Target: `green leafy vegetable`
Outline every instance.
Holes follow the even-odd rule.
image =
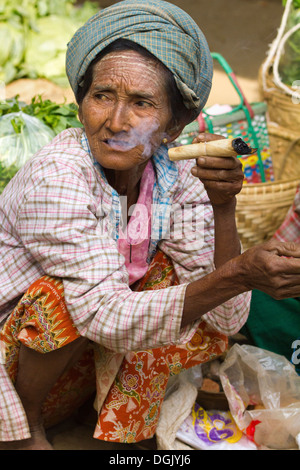
[[[32,98],[31,104],[27,104],[18,100],[18,96],[4,101],[0,101],[0,193],[23,164],[43,146],[50,142],[55,135],[64,130],[71,127],[80,127],[82,126],[77,117],[78,111],[78,106],[74,103],[68,103],[58,104],[48,99],[44,100],[40,95]]]
[[[77,29],[99,10],[98,3],[87,1],[80,6],[74,6],[75,0],[22,0],[0,0],[0,80],[7,84],[18,78],[45,78],[53,81],[62,86],[67,85],[67,78],[65,72],[65,56],[67,44]]]
[[[3,166],[1,162],[0,163],[0,195],[3,191],[3,190],[5,187],[14,176],[17,173],[18,169],[15,165],[11,165],[11,166],[7,168],[8,167]]]
[[[300,0],[293,0],[292,5],[293,3],[294,8],[300,8]],[[283,0],[283,6],[285,6],[287,2],[287,0]]]
[[[23,131],[24,127],[26,124],[21,114],[16,116],[10,120],[10,122],[16,134],[21,134]],[[0,122],[1,124],[1,119]]]
[[[4,101],[0,102],[0,116],[10,113],[14,113],[20,111],[31,116],[33,116],[39,119],[45,124],[52,129],[55,134],[57,134],[66,129],[72,127],[82,127],[82,125],[78,119],[78,106],[74,103],[68,103],[58,104],[48,99],[45,100],[39,95],[32,98],[31,104],[26,104],[18,101],[18,96]]]
[[[284,52],[280,58],[279,69],[279,73],[281,78],[284,83],[290,86],[296,81],[300,79],[300,29],[294,32],[287,41],[284,48]],[[286,28],[286,32],[291,30],[292,28],[300,23],[300,0],[294,0],[291,10],[290,10]],[[284,0],[284,5],[286,2]]]
[[[4,82],[4,83],[8,83],[18,76],[21,64],[24,59],[25,50],[25,46],[22,27],[15,28],[10,22],[0,22],[0,45],[1,43],[0,52],[0,80]]]

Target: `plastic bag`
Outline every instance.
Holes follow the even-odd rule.
[[[161,412],[156,431],[156,438],[158,450],[185,450],[190,449],[213,450],[256,450],[257,446],[246,437],[237,427],[232,417],[228,411],[206,411],[196,403],[196,401],[199,389],[203,382],[203,376],[202,372],[203,364],[200,364],[177,375],[170,380],[169,388],[162,405]]]
[[[177,375],[175,380],[170,381],[170,386],[162,404],[161,411],[156,430],[156,438],[158,450],[182,450],[191,449],[191,447],[178,440],[176,434],[180,426],[190,413],[197,396],[197,386],[190,380],[191,376],[186,371]],[[202,380],[201,369],[200,371],[196,365],[196,380]]]
[[[183,371],[179,374],[170,377],[168,381],[165,395],[164,399],[166,399],[173,393],[177,390],[182,382],[190,383],[191,384],[199,389],[203,383],[202,364],[197,365],[192,367],[188,369]]]
[[[182,441],[196,449],[203,450],[257,450],[257,446],[246,437],[238,428],[230,412],[226,411],[211,410],[207,411],[195,403],[193,407],[192,412],[185,420],[177,431],[176,437]]]
[[[6,114],[0,118],[0,161],[2,166],[7,168],[13,166],[19,169],[24,165],[26,161],[32,157],[39,149],[51,141],[55,134],[50,128],[37,118],[24,113],[21,111],[19,112]]]
[[[55,134],[47,125],[37,118],[29,115],[20,111],[21,112],[10,113],[3,115],[0,119],[0,194],[19,169],[42,147],[51,141]]]
[[[300,377],[296,372],[293,365],[283,356],[252,346],[235,344],[228,352],[225,360],[220,368],[220,379],[229,404],[230,411],[239,429],[259,446],[263,446],[273,449],[294,449],[298,448],[296,439],[300,432]]]

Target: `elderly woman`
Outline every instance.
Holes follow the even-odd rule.
[[[298,246],[275,242],[251,249],[242,254],[235,224],[235,196],[241,189],[243,178],[238,158],[200,157],[196,160],[173,163],[168,159],[168,145],[175,141],[185,125],[196,117],[205,104],[211,87],[212,63],[206,40],[198,27],[186,13],[168,2],[126,0],[99,12],[76,33],[68,45],[67,74],[79,105],[79,116],[84,128],[65,130],[27,163],[5,189],[1,198],[0,226],[2,270],[0,275],[1,367],[0,434],[3,449],[50,449],[44,429],[79,406],[97,389],[95,404],[98,414],[94,437],[113,442],[135,442],[153,437],[169,376],[216,356],[226,350],[227,336],[238,332],[247,319],[251,289],[258,288],[277,297],[300,296],[300,250]]]

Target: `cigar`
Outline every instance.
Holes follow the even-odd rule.
[[[197,143],[189,145],[185,145],[177,147],[170,148],[168,151],[169,157],[171,161],[174,161],[197,158],[201,156],[207,156],[228,157],[240,155],[250,155],[256,153],[257,149],[252,148],[244,141],[240,138],[229,139],[222,139],[206,142]]]

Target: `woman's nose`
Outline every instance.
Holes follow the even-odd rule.
[[[111,109],[108,118],[106,122],[106,127],[110,129],[111,132],[115,134],[121,132],[128,131],[130,126],[129,121],[129,111],[126,105],[127,104],[120,103],[116,103]]]

